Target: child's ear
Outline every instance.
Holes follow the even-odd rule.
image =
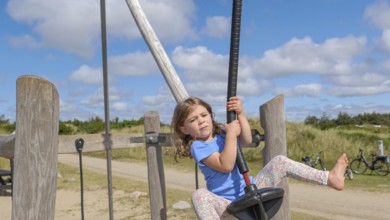
[[[188,135],[189,134],[187,130],[184,126],[182,126],[179,128],[182,133],[186,135]]]

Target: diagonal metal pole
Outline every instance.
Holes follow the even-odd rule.
[[[105,4],[105,0],[100,0],[101,20],[101,28],[102,50],[103,76],[104,92],[105,127],[104,144],[106,152],[107,170],[108,191],[109,209],[109,219],[112,220],[114,219],[113,215],[112,180],[111,155],[111,151],[112,143],[110,131],[109,103],[108,87],[107,60],[106,25],[106,17]]]

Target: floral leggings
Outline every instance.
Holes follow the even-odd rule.
[[[329,172],[315,169],[301,163],[292,160],[284,156],[280,155],[273,158],[253,179],[254,183],[258,188],[275,187],[281,181],[283,177],[291,177],[297,180],[323,185],[327,185],[328,176]],[[227,213],[226,208],[231,202],[231,201],[212,193],[206,189],[200,188],[195,191],[192,196],[192,201],[196,213],[199,219],[235,219],[235,217]]]

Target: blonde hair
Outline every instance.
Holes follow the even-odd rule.
[[[212,109],[210,105],[201,99],[196,97],[189,97],[176,105],[172,119],[171,127],[172,127],[175,138],[176,156],[182,156],[191,157],[190,149],[193,139],[190,135],[181,132],[180,127],[184,126],[184,121],[192,111],[194,111],[197,106],[202,106],[206,108],[211,117],[213,126],[213,135],[222,133],[221,124],[217,123],[214,119],[214,115]]]

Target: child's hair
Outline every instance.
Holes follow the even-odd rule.
[[[205,107],[209,113],[211,117],[213,125],[213,134],[221,134],[222,130],[221,125],[214,120],[214,115],[211,106],[207,103],[201,99],[196,97],[190,97],[176,105],[172,119],[172,123],[171,124],[175,138],[176,155],[180,156],[184,156],[191,157],[190,150],[190,146],[193,140],[193,138],[189,135],[182,133],[180,129],[184,124],[185,120],[192,111],[199,105]]]

